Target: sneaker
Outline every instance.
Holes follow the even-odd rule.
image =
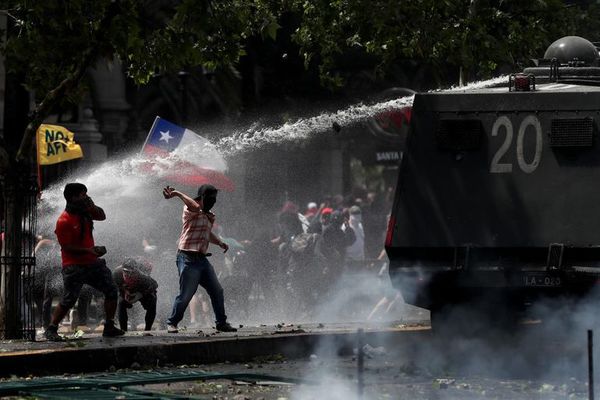
[[[217,331],[224,332],[237,332],[237,329],[233,327],[228,323],[227,322],[223,322],[221,323],[217,323],[216,328]]]
[[[104,337],[115,337],[124,335],[125,333],[124,331],[118,328],[113,324],[115,323],[105,323],[102,335]]]
[[[178,333],[179,331],[176,325],[167,324],[167,333]]]
[[[45,338],[49,341],[58,342],[64,341],[65,340],[62,336],[58,334],[56,326],[48,326],[45,331],[44,334]]]

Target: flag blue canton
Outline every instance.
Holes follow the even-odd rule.
[[[180,143],[186,129],[161,118],[157,117],[150,133],[146,145],[149,145],[170,152],[177,148]]]

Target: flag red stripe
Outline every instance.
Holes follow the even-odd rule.
[[[181,160],[176,162],[172,169],[175,173],[168,173],[163,177],[168,181],[179,184],[191,186],[199,186],[203,184],[211,184],[219,189],[231,192],[235,190],[235,185],[226,175],[219,171],[200,167],[192,163]],[[142,152],[150,156],[160,156],[164,157],[169,155],[170,153],[164,150],[151,145],[146,144]],[[154,173],[153,168],[155,164],[150,157],[147,161],[139,165],[139,171],[150,174]]]

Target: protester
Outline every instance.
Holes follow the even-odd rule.
[[[325,226],[329,224],[332,212],[335,211],[329,207],[322,207],[319,212],[315,215],[308,229],[308,233],[315,233],[322,234]]]
[[[105,260],[99,258],[106,253],[106,248],[102,246],[95,246],[93,235],[93,220],[102,221],[106,219],[104,211],[93,203],[92,199],[87,194],[87,187],[80,183],[68,183],[65,187],[63,193],[67,203],[65,211],[59,216],[55,231],[61,248],[63,284],[64,288],[62,297],[54,312],[50,325],[45,329],[45,337],[52,341],[60,341],[64,339],[58,334],[58,325],[77,301],[83,284],[87,284],[102,292],[105,298],[104,306],[105,318],[103,336],[110,337],[124,335],[123,331],[114,325],[114,319],[117,303],[117,289],[113,281],[111,271],[107,268]]]
[[[278,246],[272,241],[276,230],[274,222],[274,218],[267,218],[260,224],[256,224],[251,239],[245,246],[246,251],[243,264],[252,280],[248,284],[253,284],[258,292],[256,298],[261,299],[260,293],[271,311],[281,313],[281,302],[283,295],[279,289],[285,286],[284,273],[279,267],[278,260]]]
[[[400,291],[396,290],[393,286],[389,276],[389,261],[385,249],[382,250],[377,259],[382,263],[378,275],[380,285],[380,289],[383,295],[377,302],[368,315],[367,320],[384,319],[389,318],[389,317],[395,309],[396,312],[392,318],[396,318],[397,314],[402,314],[404,310],[404,300]]]
[[[295,236],[289,245],[290,252],[287,268],[286,275],[288,279],[287,285],[289,294],[288,297],[293,299],[293,307],[289,311],[294,318],[300,318],[304,319],[308,317],[322,293],[323,274],[324,268],[321,264],[317,263],[317,259],[315,253],[315,245],[322,235],[317,233],[302,233]]]
[[[278,228],[278,236],[270,242],[277,246],[277,269],[283,273],[288,274],[289,263],[292,256],[291,245],[292,242],[295,237],[303,233],[303,228],[302,223],[298,217],[297,211],[292,209],[287,209],[285,207],[277,214]]]
[[[226,252],[230,247],[211,231],[215,220],[215,215],[210,211],[216,202],[218,190],[214,186],[206,184],[199,187],[196,198],[193,198],[168,186],[163,189],[163,195],[167,200],[177,196],[184,204],[182,218],[183,225],[178,245],[177,258],[177,265],[179,274],[180,292],[174,302],[172,313],[167,322],[167,332],[172,333],[178,333],[177,325],[183,318],[184,313],[199,284],[206,290],[211,300],[216,319],[216,330],[223,332],[231,332],[238,331],[229,324],[225,313],[223,289],[219,282],[213,267],[207,257],[211,254],[207,252],[210,243],[216,244]]]
[[[47,235],[45,234],[38,237],[38,241],[35,248],[36,265],[35,288],[35,294],[37,306],[41,311],[41,323],[44,330],[50,324],[52,312],[52,303],[54,298],[60,296],[62,289],[61,264],[60,249],[58,243]]]
[[[278,216],[278,220],[280,232],[280,242],[285,243],[289,242],[294,236],[303,232],[303,227],[302,222],[299,218],[299,214],[294,210],[290,210],[285,208],[279,212]]]
[[[351,206],[348,211],[349,217],[349,225],[353,230],[355,234],[355,241],[351,245],[346,248],[346,259],[348,263],[360,263],[365,261],[365,250],[364,246],[365,240],[365,235],[362,223],[362,215],[360,207],[356,206]]]
[[[386,221],[386,216],[389,211],[385,207],[383,196],[375,192],[369,192],[367,196],[367,201],[362,209],[363,215],[362,222],[365,234],[365,254],[367,258],[376,258],[379,254],[382,242],[382,238],[385,234],[387,226]]]
[[[309,219],[303,214],[299,211],[299,207],[294,202],[290,201],[286,201],[283,206],[279,213],[280,217],[283,215],[296,215],[293,219],[299,221],[303,232],[307,232],[309,227],[310,223]]]
[[[154,322],[156,316],[158,283],[150,275],[153,266],[148,262],[142,259],[127,258],[121,266],[117,266],[113,272],[113,278],[117,286],[119,293],[118,316],[120,327],[123,331],[128,331],[128,316],[127,309],[133,308],[133,305],[139,301],[146,312],[145,317],[145,331],[150,331]]]
[[[315,254],[324,274],[329,278],[327,284],[331,284],[334,278],[340,275],[343,269],[347,247],[351,246],[355,242],[356,238],[354,230],[350,227],[349,222],[344,219],[343,214],[338,211],[334,211],[331,215],[328,222],[323,228],[323,232],[315,243]]]
[[[304,214],[304,215],[310,223],[311,222],[318,211],[318,207],[316,203],[314,202],[309,202],[307,206],[307,208]]]

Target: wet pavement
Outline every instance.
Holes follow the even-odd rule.
[[[180,382],[112,387],[113,398],[126,398],[130,394],[143,394],[166,398],[182,397],[218,400],[311,400],[324,399],[341,400],[376,399],[439,400],[485,399],[506,399],[523,400],[527,399],[570,400],[587,399],[588,391],[586,383],[569,376],[532,379],[528,376],[498,377],[488,374],[465,374],[450,366],[444,372],[426,363],[418,366],[411,360],[401,357],[391,349],[382,347],[373,352],[367,348],[362,375],[363,386],[358,385],[357,355],[339,356],[313,355],[299,359],[287,359],[280,356],[260,357],[244,363],[220,363],[209,365],[183,365],[176,368],[165,368],[153,369],[154,373],[171,373],[184,375],[190,372],[202,372],[214,374],[255,374],[256,378],[209,379],[205,380],[197,379]],[[64,375],[60,378],[75,385],[82,379],[86,379],[89,375]],[[131,369],[119,369],[114,372],[115,377],[125,377],[138,372]],[[74,389],[67,398],[81,398],[81,393]],[[29,398],[39,396],[43,391],[33,391]],[[278,378],[288,379],[292,382],[280,382]],[[362,388],[363,396],[358,395]]]
[[[428,332],[429,328],[425,322],[407,324],[393,322],[372,324],[357,323],[329,324],[286,324],[251,326],[240,326],[238,332],[228,333],[217,332],[214,328],[194,329],[182,328],[178,334],[170,334],[165,331],[129,332],[123,337],[103,338],[100,332],[90,332],[77,335],[68,334],[65,342],[51,342],[44,340],[33,342],[16,340],[0,342],[0,376],[46,375],[64,372],[90,372],[129,367],[133,365],[148,367],[197,363],[204,364],[227,361],[244,361],[256,357],[281,354],[287,357],[302,357],[307,355],[324,340],[330,341],[332,347],[338,350],[351,348],[356,341],[356,331],[363,328],[365,336],[375,343],[388,340],[399,335],[418,335],[422,332]]]
[[[483,399],[527,400],[534,399],[557,400],[575,400],[588,398],[587,384],[574,378],[540,380],[496,378],[492,376],[484,376],[455,374],[451,371],[441,374],[416,367],[404,360],[384,355],[365,360],[363,399],[450,400]],[[252,371],[270,375],[293,377],[301,376],[310,382],[303,384],[283,384],[267,380],[252,382],[229,380],[186,382],[167,385],[149,385],[139,388],[148,391],[177,394],[217,400],[242,400],[246,399],[261,400],[315,400],[319,399],[352,400],[360,398],[357,377],[356,357],[323,358],[314,355],[311,359],[257,362],[241,364],[218,364],[203,369],[209,372],[227,372]]]
[[[413,319],[409,321],[372,323],[319,323],[305,324],[281,323],[272,325],[242,326],[234,333],[219,333],[210,327],[198,329],[181,327],[180,333],[170,334],[161,330],[147,332],[133,331],[120,338],[102,338],[101,331],[84,333],[82,337],[58,343],[44,341],[0,341],[0,385],[23,382],[34,385],[46,379],[58,379],[74,387],[58,387],[51,393],[42,388],[20,391],[29,398],[89,398],[92,394],[96,398],[194,398],[218,400],[401,399],[427,400],[482,399],[564,399],[575,400],[588,398],[585,332],[558,330],[540,323],[526,323],[516,332],[489,333],[486,337],[467,337],[458,330],[449,335],[432,332],[426,320]],[[361,345],[364,351],[363,396],[359,396],[359,376],[357,364],[358,329],[364,329]],[[193,374],[226,374],[218,377],[199,377]],[[92,379],[100,379],[107,384],[96,388]],[[172,378],[167,384],[164,376]]]
[[[247,326],[241,325],[235,326],[239,331],[229,333],[219,332],[213,327],[194,328],[180,327],[179,333],[169,333],[165,330],[143,331],[129,331],[123,337],[109,338],[102,337],[102,329],[90,330],[79,330],[75,332],[63,328],[58,332],[65,338],[65,342],[50,342],[45,339],[41,330],[37,332],[35,342],[20,340],[0,340],[0,356],[15,353],[33,353],[41,351],[56,350],[72,348],[98,349],[106,347],[141,346],[175,343],[221,340],[232,340],[242,338],[250,338],[273,337],[279,335],[294,335],[301,334],[320,335],[341,333],[342,334],[353,334],[360,328],[368,332],[393,332],[405,330],[429,330],[428,321],[414,321],[408,322],[360,323],[314,323],[306,324],[282,323],[274,325]]]

